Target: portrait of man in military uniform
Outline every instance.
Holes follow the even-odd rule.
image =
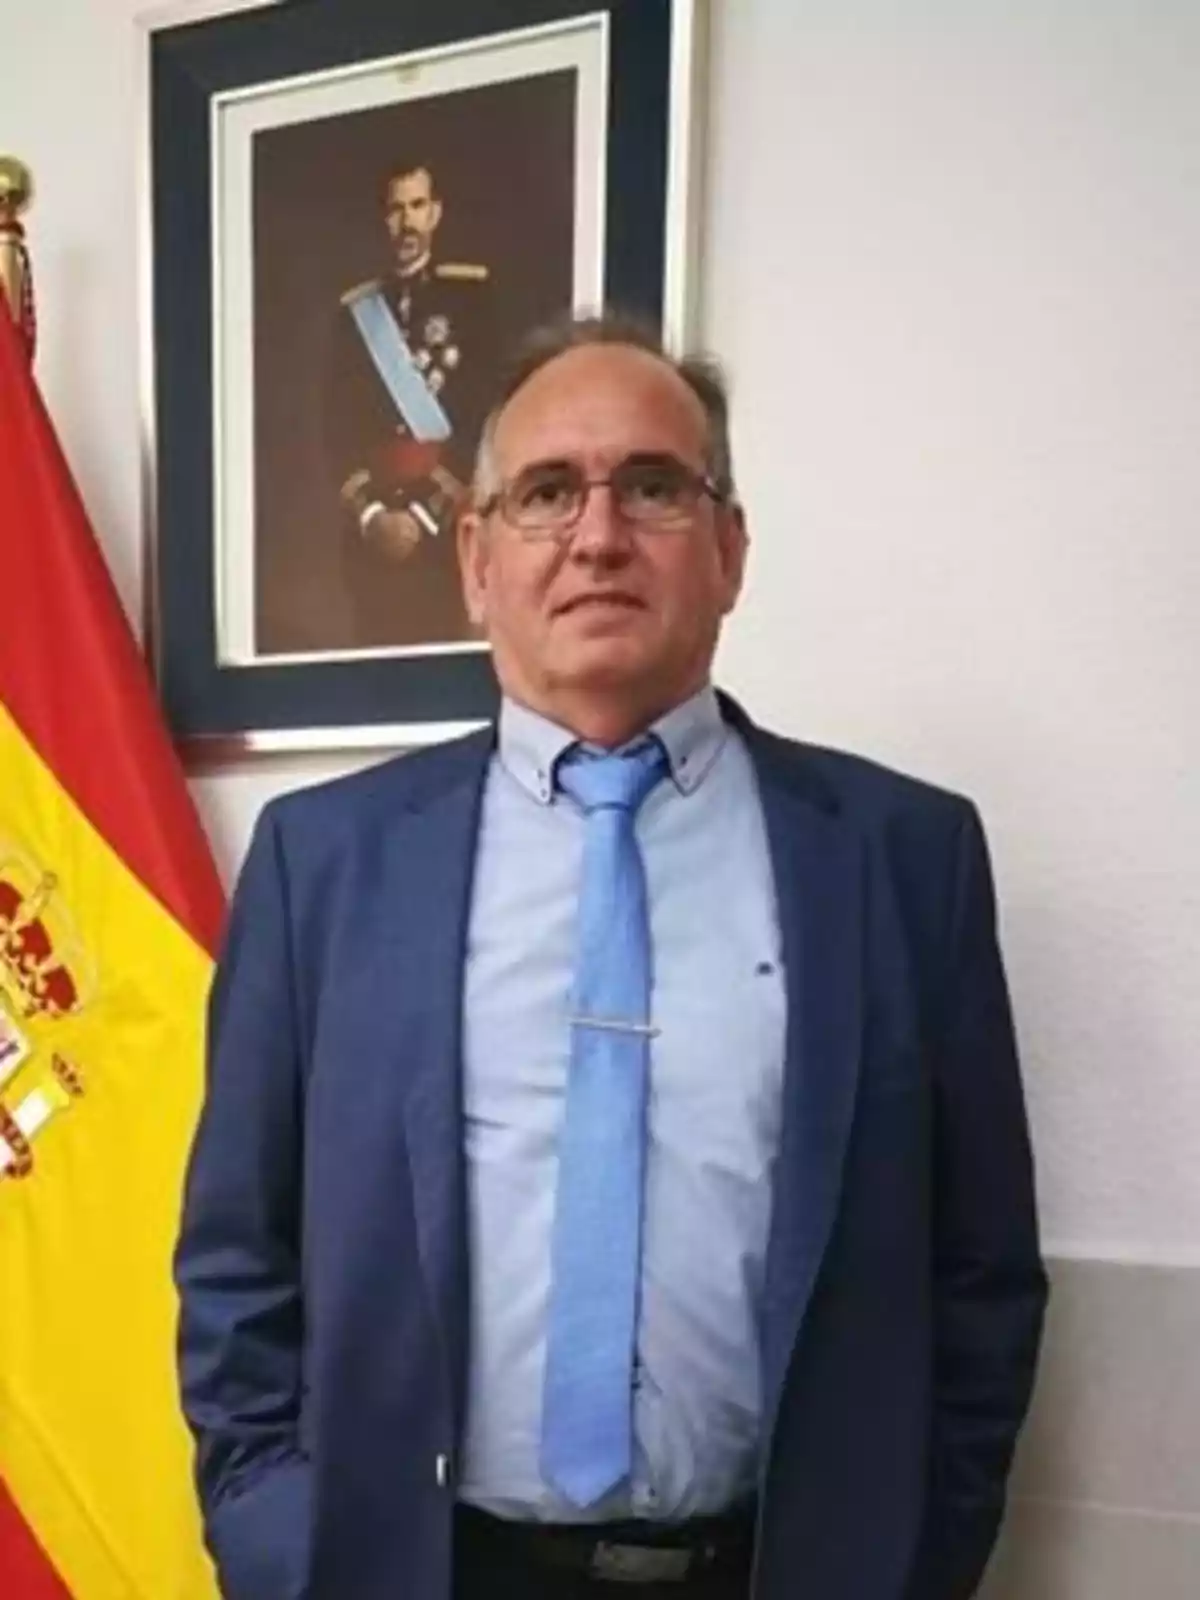
[[[380,104],[265,130],[255,137],[252,193],[254,250],[254,658],[465,649],[475,641],[460,594],[454,534],[484,416],[507,354],[531,325],[570,309],[575,295],[577,83],[571,72],[551,72]]]
[[[360,619],[382,610],[384,631],[395,618],[387,613],[398,566],[406,610],[423,617],[431,637],[448,642],[471,637],[462,602],[454,553],[454,525],[472,468],[472,457],[501,352],[491,268],[486,262],[442,259],[437,240],[446,205],[429,163],[400,164],[387,176],[381,196],[382,223],[390,250],[389,270],[343,291],[326,434],[339,497],[347,578]]]

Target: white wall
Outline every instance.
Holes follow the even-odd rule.
[[[722,677],[760,716],[798,734],[857,747],[974,794],[990,822],[1033,1103],[1048,1239],[1065,1253],[1200,1262],[1200,766],[1189,747],[1200,724],[1200,10],[1179,0],[716,0],[705,332],[734,377],[741,478],[757,541],[749,595],[726,643]],[[34,165],[42,192],[32,223],[44,327],[40,377],[127,603],[139,605],[134,0],[0,0],[0,143]],[[277,790],[336,769],[331,762],[285,762],[201,780],[196,787],[223,864],[231,870],[259,804]]]
[[[709,242],[709,333],[734,370],[744,488],[759,536],[754,584],[725,656],[727,675],[757,711],[814,737],[861,746],[975,794],[991,826],[1035,1113],[1047,1233],[1068,1251],[1200,1259],[1200,535],[1200,6],[1179,4],[901,0],[761,0],[721,8]]]

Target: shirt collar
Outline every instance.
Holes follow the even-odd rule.
[[[707,685],[690,698],[657,720],[651,730],[661,741],[667,753],[672,778],[680,791],[686,795],[695,791],[711,769],[725,741],[727,730],[714,689]]]
[[[554,794],[554,768],[559,757],[578,741],[575,735],[519,702],[505,696],[499,712],[497,748],[500,761],[512,777],[535,799],[543,804],[550,804]]]
[[[498,756],[505,769],[538,803],[549,804],[554,796],[554,767],[559,758],[578,741],[576,735],[513,699],[503,698],[498,721]],[[707,686],[660,718],[647,731],[657,736],[665,749],[673,782],[684,795],[694,792],[711,769],[723,745],[727,731],[713,687]]]

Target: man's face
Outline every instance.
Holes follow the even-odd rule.
[[[410,273],[423,266],[431,251],[433,237],[442,215],[442,203],[434,196],[432,178],[427,170],[421,168],[394,176],[388,184],[385,199],[385,221],[399,271],[403,274]]]
[[[622,738],[705,685],[723,616],[732,608],[741,586],[746,540],[740,512],[702,495],[692,516],[682,525],[654,530],[620,517],[607,487],[592,488],[579,522],[561,539],[528,540],[496,510],[485,518],[468,512],[460,526],[460,552],[468,610],[492,643],[497,673],[505,693],[582,733],[581,718]],[[704,475],[708,425],[701,405],[683,380],[662,360],[631,346],[601,345],[572,350],[540,369],[511,399],[495,428],[493,464],[502,483],[541,463],[571,463],[589,479],[603,478],[629,457],[671,456]]]

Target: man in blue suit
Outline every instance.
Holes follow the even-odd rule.
[[[967,1600],[977,1587],[1000,1521],[1013,1446],[1029,1400],[1045,1299],[1027,1129],[982,830],[970,803],[859,759],[776,737],[710,687],[719,624],[738,598],[748,541],[731,474],[725,390],[710,365],[672,360],[638,329],[604,320],[576,323],[530,347],[487,424],[459,550],[469,611],[491,640],[503,701],[496,728],[270,804],[261,816],[242,875],[212,999],[210,1081],[189,1175],[177,1271],[182,1300],[181,1371],[208,1540],[228,1600],[750,1600]]]

